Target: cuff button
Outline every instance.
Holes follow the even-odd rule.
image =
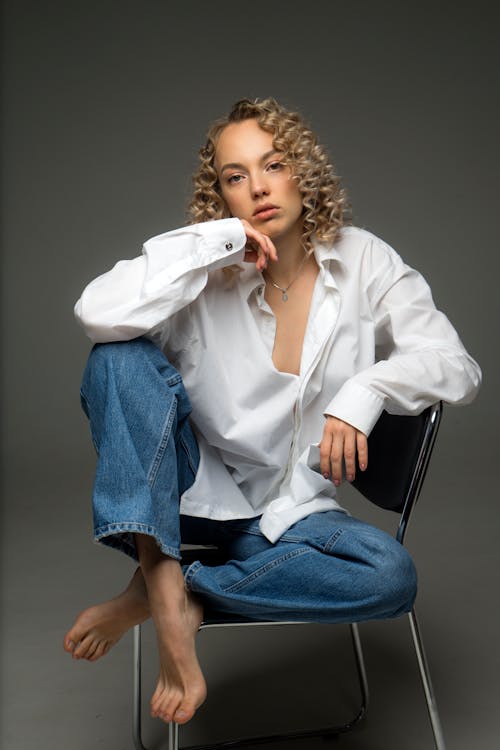
[[[226,242],[225,247],[226,250],[229,251],[233,249],[233,244],[230,242]]]

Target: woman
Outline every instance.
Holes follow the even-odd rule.
[[[227,118],[214,124],[201,154],[188,226],[148,240],[140,257],[122,262],[87,286],[76,306],[77,317],[94,343],[82,384],[82,403],[89,417],[98,456],[94,494],[95,538],[139,559],[139,567],[125,591],[115,599],[82,612],[65,638],[65,649],[75,657],[94,660],[106,653],[128,628],[152,615],[158,637],[160,676],[151,703],[151,715],[185,724],[205,698],[207,688],[196,657],[195,640],[205,605],[258,618],[338,622],[396,616],[410,609],[416,593],[415,568],[405,549],[385,533],[351,517],[336,502],[336,486],[368,465],[367,437],[382,411],[415,414],[438,400],[463,404],[474,398],[481,376],[446,317],[435,309],[428,286],[388,245],[364,230],[343,226],[345,196],[326,154],[300,116],[267,99],[237,102]],[[208,568],[197,562],[183,570],[180,564],[180,541],[216,544],[227,554],[228,563]]]

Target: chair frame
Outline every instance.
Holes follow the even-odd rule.
[[[422,487],[436,438],[442,414],[442,404],[438,403],[426,409],[419,417],[418,434],[417,451],[413,458],[409,479],[396,507],[383,506],[401,513],[395,538],[403,545],[411,516]],[[289,739],[300,739],[317,736],[325,738],[347,732],[364,717],[369,704],[369,692],[366,670],[358,627],[357,623],[350,623],[350,629],[358,677],[361,701],[359,709],[352,719],[345,724],[314,729],[261,736],[256,736],[185,747],[181,750],[218,750],[241,747],[251,744],[261,744]],[[443,734],[421,632],[414,607],[408,614],[410,629],[431,726],[436,750],[446,750]],[[135,750],[147,750],[142,741],[141,720],[141,664],[141,625],[136,625],[133,634],[133,738]],[[218,619],[203,622],[199,630],[220,627],[244,627],[306,625],[311,623],[255,621],[230,621],[223,615]],[[168,750],[179,750],[179,726],[174,722],[170,722],[168,734]],[[374,502],[365,488],[363,477],[353,483],[357,489]],[[394,417],[384,413],[383,417],[388,422],[392,420],[408,420],[415,421],[416,417]],[[204,551],[198,551],[198,558],[203,555]],[[209,555],[214,550],[205,550]]]

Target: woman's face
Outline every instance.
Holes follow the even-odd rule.
[[[256,229],[269,236],[274,241],[292,237],[300,240],[303,229],[302,216],[303,208],[301,195],[296,181],[292,177],[289,167],[282,164],[283,154],[274,149],[272,134],[262,129],[254,118],[227,125],[219,136],[215,153],[215,167],[218,174],[222,196],[232,216],[246,220]]]

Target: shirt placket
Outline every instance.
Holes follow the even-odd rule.
[[[295,466],[303,447],[300,443],[300,434],[302,426],[303,411],[302,407],[305,393],[313,372],[321,360],[327,343],[335,329],[340,311],[340,299],[338,291],[335,286],[327,288],[321,286],[321,298],[313,301],[311,324],[307,326],[303,347],[303,363],[305,367],[301,367],[301,376],[299,388],[293,409],[294,423],[291,444],[285,473],[282,482],[282,486],[286,486],[290,482]]]

